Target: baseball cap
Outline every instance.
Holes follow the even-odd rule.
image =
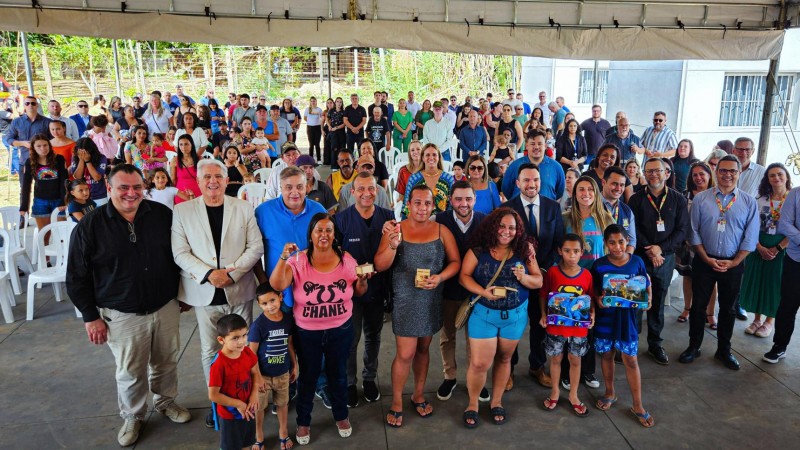
[[[284,154],[288,151],[294,150],[299,152],[299,150],[296,145],[292,142],[287,141],[282,145],[281,150],[282,154]]]
[[[315,160],[312,156],[308,155],[302,155],[297,159],[296,164],[298,167],[307,166],[317,167],[317,164]]]
[[[266,106],[262,105],[259,104],[256,108],[256,112],[261,111],[266,111],[269,109]]]
[[[361,166],[361,165],[366,163],[371,164],[374,168],[375,164],[375,161],[373,157],[369,155],[362,155],[358,160],[356,164],[356,166]]]
[[[439,107],[443,107],[443,105],[441,101],[438,100],[432,103],[434,104],[432,105],[434,108]]]

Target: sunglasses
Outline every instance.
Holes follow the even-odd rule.
[[[89,106],[86,104],[78,104],[77,107],[81,108],[85,108]]]
[[[370,164],[362,164],[358,166],[360,167],[358,168],[363,168],[369,170],[370,170],[374,169],[374,165]]]
[[[26,106],[35,105],[33,106],[37,105],[37,102],[24,102],[24,105]]]
[[[484,166],[480,165],[481,166],[476,166],[470,165],[469,167],[469,171],[483,171],[485,170]]]
[[[664,119],[653,119],[653,122],[658,123],[664,122]]]

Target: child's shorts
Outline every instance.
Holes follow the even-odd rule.
[[[50,218],[53,210],[60,206],[64,206],[63,199],[59,199],[51,200],[38,198],[34,197],[32,204],[31,213],[32,217],[37,218]]]
[[[563,355],[565,344],[570,354],[581,357],[585,355],[588,351],[589,346],[587,337],[567,337],[555,335],[547,333],[544,342],[545,353],[549,356]]]
[[[286,372],[285,374],[273,377],[262,375],[262,379],[266,384],[265,392],[263,392],[259,389],[258,399],[260,408],[265,409],[269,401],[269,394],[272,393],[272,402],[276,407],[280,407],[288,405],[289,399],[289,384],[290,373]]]
[[[254,445],[256,441],[256,420],[232,419],[220,419],[220,450],[237,450]]]
[[[627,342],[616,340],[605,339],[597,337],[595,339],[595,348],[598,353],[608,353],[613,347],[625,354],[631,356],[638,356],[638,340]]]

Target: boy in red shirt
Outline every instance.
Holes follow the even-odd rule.
[[[218,342],[223,346],[210,369],[209,386],[209,399],[216,404],[216,411],[220,421],[221,440],[220,450],[238,450],[250,447],[255,444],[255,415],[258,408],[258,390],[253,387],[261,385],[261,380],[257,357],[247,345],[248,326],[245,320],[237,314],[231,314],[221,317],[216,325]]]
[[[559,383],[556,381],[561,379],[561,363],[566,345],[568,351],[570,387],[569,400],[575,414],[582,418],[588,415],[588,409],[578,398],[581,358],[588,350],[588,329],[579,327],[547,325],[547,307],[549,293],[569,293],[593,297],[593,286],[591,273],[578,265],[585,246],[580,236],[570,233],[565,236],[562,244],[558,251],[561,258],[559,264],[545,273],[540,295],[541,318],[540,325],[548,331],[544,341],[545,352],[550,358],[550,375],[553,380],[551,395],[544,402],[545,409],[550,412],[556,408],[560,394]],[[594,323],[594,305],[590,309],[591,327]]]

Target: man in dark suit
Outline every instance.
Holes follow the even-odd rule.
[[[536,259],[543,273],[555,263],[557,256],[557,249],[564,235],[565,230],[560,208],[557,202],[538,194],[541,183],[541,179],[538,166],[532,163],[527,163],[520,166],[516,182],[519,194],[500,206],[513,208],[522,218],[527,235],[534,237],[537,243],[536,250]],[[529,301],[528,311],[530,320],[530,346],[531,350],[528,358],[530,365],[529,374],[537,380],[542,386],[551,387],[552,382],[549,376],[545,373],[544,366],[547,361],[543,346],[545,330],[538,325],[542,314],[537,301]],[[518,355],[516,351],[512,359],[512,376],[514,367],[518,361]],[[530,298],[535,299],[539,298],[538,290],[530,292]]]

